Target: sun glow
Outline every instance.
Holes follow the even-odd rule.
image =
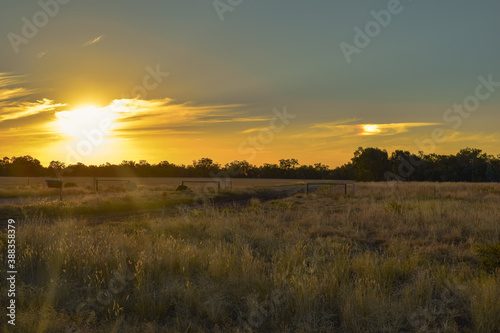
[[[368,124],[363,126],[363,131],[365,131],[361,134],[366,135],[371,135],[376,134],[381,132],[381,131],[377,125]]]
[[[114,127],[113,122],[117,117],[115,113],[105,108],[98,108],[94,106],[87,106],[89,107],[78,108],[71,111],[62,111],[56,113],[57,120],[56,123],[58,128],[61,132],[73,137],[80,138],[85,138],[95,131],[100,131],[103,135]]]

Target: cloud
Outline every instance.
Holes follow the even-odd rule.
[[[54,104],[54,101],[48,99],[44,99],[34,102],[26,102],[18,103],[14,105],[10,105],[2,108],[0,115],[0,122],[22,118],[32,116],[41,113],[49,111],[53,111],[57,108],[63,107],[66,104]]]
[[[270,127],[255,127],[257,128],[252,128],[245,130],[244,130],[240,132],[245,134],[257,132],[270,130]]]
[[[19,75],[15,75],[8,73],[0,73],[0,123],[28,117],[48,111],[52,111],[59,107],[63,106],[63,104],[55,104],[52,100],[46,99],[38,100],[34,102],[29,102],[25,101],[26,98],[35,92],[35,90],[16,86],[24,81],[25,76]],[[2,128],[5,128],[6,124],[2,124]]]
[[[26,75],[16,75],[9,73],[0,73],[0,122],[1,136],[4,137],[16,134],[20,128],[23,133],[33,135],[42,133],[46,133],[45,125],[51,121],[54,115],[54,111],[66,105],[61,103],[56,103],[52,100],[45,98],[33,101],[28,101],[29,97],[37,90],[17,86],[25,81]]]
[[[400,123],[378,124],[364,124],[356,125],[359,133],[359,135],[393,135],[408,132],[410,128],[432,126],[437,126],[441,123],[426,123],[422,122],[420,123]]]
[[[8,88],[6,89],[0,89],[0,106],[2,106],[10,104],[12,100],[17,98],[26,96],[32,93],[34,91],[23,88]]]
[[[8,87],[12,85],[21,83],[24,81],[25,75],[15,75],[10,73],[0,72],[0,88],[3,88]]]
[[[82,47],[86,47],[93,44],[98,43],[104,36],[105,35],[101,35],[96,38],[91,40],[90,40],[85,43],[80,46]]]
[[[150,100],[145,100],[137,99],[115,99],[109,105],[101,107],[88,107],[81,109],[56,111],[52,127],[57,130],[63,129],[69,133],[78,133],[78,126],[88,125],[93,126],[97,119],[105,118],[113,124],[110,134],[115,137],[130,137],[148,135],[152,136],[171,135],[195,135],[206,133],[202,127],[210,129],[213,124],[236,123],[244,123],[270,121],[269,117],[256,116],[252,117],[244,117],[244,106],[239,104],[219,105],[194,105],[190,103],[177,104],[169,98]],[[75,122],[74,119],[82,119],[82,122]]]
[[[206,133],[202,131],[178,130],[173,130],[168,128],[156,127],[142,127],[144,128],[124,129],[120,130],[120,133],[115,135],[116,137],[133,139],[142,136],[148,137],[157,136],[174,136],[183,135],[181,136],[190,135],[198,135]]]
[[[149,100],[133,99],[119,99],[115,100],[106,108],[113,111],[118,115],[115,122],[122,124],[122,128],[156,127],[169,128],[203,126],[226,123],[240,123],[270,121],[269,117],[256,116],[254,117],[246,117],[242,115],[244,106],[240,104],[216,105],[194,105],[191,103],[176,104],[172,99],[166,98],[164,99]]]
[[[500,134],[498,133],[471,132],[461,132],[448,129],[443,132],[443,141],[450,143],[459,143],[464,142],[468,144],[475,143],[483,144],[486,143],[491,144],[500,142]]]
[[[348,119],[336,121],[325,123],[321,123],[312,125],[311,128],[325,128],[327,129],[336,128],[341,125],[347,124],[361,120],[357,118],[351,118],[349,119]]]
[[[16,75],[9,73],[0,73],[0,108],[10,105],[14,103],[16,99],[27,96],[33,93],[35,91],[21,87],[13,87],[23,82],[26,76],[20,75]]]
[[[37,54],[37,58],[41,58],[47,54],[49,52],[47,51],[43,51]]]
[[[441,125],[438,123],[433,123],[417,122],[413,123],[409,122],[403,123],[375,124],[351,124],[360,120],[355,118],[311,125],[305,132],[294,135],[291,137],[296,138],[323,139],[329,138],[362,135],[394,135],[408,132],[411,128]]]
[[[248,118],[242,117],[228,118],[225,116],[214,116],[213,119],[201,119],[196,122],[200,125],[205,124],[225,123],[248,122],[262,122],[269,121],[273,118],[257,117],[253,117],[255,118],[249,117]]]

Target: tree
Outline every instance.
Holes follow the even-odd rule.
[[[357,180],[362,181],[379,181],[384,180],[384,172],[391,170],[391,164],[388,158],[388,154],[386,150],[382,150],[378,148],[365,148],[359,147],[357,151],[354,153],[354,157],[351,159],[354,166],[357,172]]]
[[[287,170],[293,169],[297,167],[299,164],[297,159],[295,159],[291,158],[293,159],[283,159],[279,160],[279,165],[280,169]]]
[[[460,171],[460,181],[482,182],[487,180],[486,176],[488,167],[488,158],[487,154],[483,153],[481,149],[470,148],[468,147],[459,151],[456,156],[458,165],[455,167],[458,167]]]
[[[204,177],[209,177],[210,173],[214,174],[217,173],[220,169],[220,164],[216,163],[214,163],[212,159],[208,158],[202,158],[197,161],[193,161],[193,165],[194,173],[195,176]]]
[[[283,159],[279,160],[279,165],[280,173],[278,177],[283,178],[296,178],[296,167],[300,165],[297,159]]]
[[[0,176],[9,176],[10,174],[10,160],[8,157],[4,157],[1,161],[0,159]]]
[[[243,177],[253,177],[255,174],[255,169],[256,167],[245,160],[243,161],[238,161],[236,160],[232,162],[227,164],[226,164],[224,168],[227,173],[232,177],[236,178]]]
[[[14,157],[11,159],[11,163],[10,167],[12,176],[29,177],[43,176],[45,172],[44,168],[41,164],[40,161],[28,155],[20,157]]]

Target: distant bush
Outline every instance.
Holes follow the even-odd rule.
[[[183,191],[187,190],[187,186],[181,185],[179,185],[176,189],[176,191]]]
[[[415,207],[406,203],[401,203],[397,201],[393,200],[390,200],[384,208],[387,212],[398,213],[396,214],[401,214],[406,211],[410,211],[414,209]]]
[[[64,184],[64,188],[77,187],[78,187],[76,183],[74,182],[67,182],[65,183]]]
[[[500,267],[500,243],[495,243],[493,244],[476,244],[473,248],[479,258],[479,262],[482,264],[485,269],[490,270],[494,270]]]

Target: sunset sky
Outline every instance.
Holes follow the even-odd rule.
[[[473,147],[495,155],[500,153],[500,135],[498,128],[500,117],[500,2],[496,0],[394,1],[298,1],[222,1],[128,1],[66,0],[16,1],[0,0],[0,157],[30,155],[39,159],[45,165],[55,159],[69,164],[81,161],[87,164],[116,163],[126,160],[188,164],[202,157],[209,157],[222,164],[235,160],[246,160],[254,164],[275,163],[282,158],[297,158],[301,164],[324,163],[333,167],[346,163],[359,146],[443,153],[456,153],[460,148]]]

